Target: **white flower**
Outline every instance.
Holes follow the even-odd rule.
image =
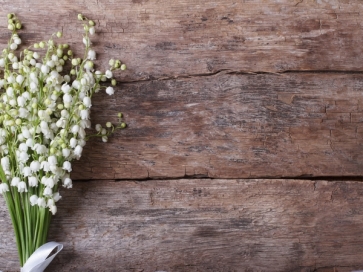
[[[7,96],[9,97],[13,97],[14,95],[14,89],[12,87],[8,87],[6,91]],[[10,76],[8,79],[9,81]]]
[[[108,141],[108,137],[106,136],[102,136],[102,140],[103,142],[107,142]]]
[[[62,85],[61,89],[63,93],[69,93],[71,89],[71,87],[67,84],[66,83]]]
[[[16,50],[18,46],[16,43],[12,43],[11,45],[10,43],[10,49],[12,50]]]
[[[85,46],[89,46],[91,43],[89,39],[90,38],[84,37],[83,40],[83,42]]]
[[[53,155],[48,157],[48,161],[50,165],[57,165],[57,158]]]
[[[8,184],[4,183],[1,183],[0,186],[0,193],[4,194],[5,193],[9,191],[9,189]]]
[[[18,159],[19,161],[24,163],[28,161],[29,157],[29,155],[25,152],[20,152],[19,157],[18,155]]]
[[[69,188],[67,189],[72,188],[72,180],[68,177],[66,177],[63,181],[63,187],[67,188]]]
[[[112,87],[107,87],[106,89],[106,93],[109,95],[113,95],[114,93],[114,88]]]
[[[45,65],[42,65],[41,68],[41,72],[44,74],[48,74],[50,70],[49,66]]]
[[[57,211],[57,207],[54,205],[53,205],[49,207],[49,209],[53,216],[54,215],[55,215]]]
[[[90,128],[91,127],[91,123],[90,120],[81,120],[80,122],[80,126],[83,128]]]
[[[75,138],[71,138],[70,141],[70,146],[71,148],[75,148],[77,144],[77,140]]]
[[[30,138],[26,140],[26,145],[31,148],[33,147],[33,139]]]
[[[35,160],[30,163],[30,168],[32,172],[36,172],[39,171],[40,167],[40,162]]]
[[[89,119],[89,110],[84,109],[86,110],[82,110],[81,109],[80,114],[82,120],[86,120]]]
[[[38,196],[36,195],[32,195],[30,198],[30,202],[32,206],[36,205],[38,202]]]
[[[86,143],[87,142],[83,139],[79,139],[78,144],[82,147],[84,147]]]
[[[21,75],[18,75],[16,78],[16,82],[21,85],[23,83],[24,79],[25,78]]]
[[[96,124],[95,128],[97,132],[100,132],[102,128],[103,127],[99,124]]]
[[[75,124],[77,125],[73,125],[71,129],[71,132],[74,134],[78,133],[80,127],[78,126],[80,125]]]
[[[47,205],[49,207],[56,205],[55,204],[55,203],[54,199],[50,198],[49,200],[48,198]]]
[[[96,58],[96,52],[93,50],[89,50],[88,53],[88,57],[87,58],[91,60],[95,60]]]
[[[29,112],[27,109],[23,108],[19,108],[19,117],[24,118],[28,118]]]
[[[39,197],[37,201],[38,206],[44,208],[46,207],[46,202],[44,198],[40,197]]]
[[[43,192],[43,195],[46,197],[51,197],[53,195],[52,190],[51,188],[47,187],[46,187]]]
[[[37,177],[33,176],[29,177],[28,178],[28,182],[30,187],[37,187],[38,185],[38,181]]]
[[[70,154],[71,150],[70,152],[70,149],[64,148],[63,150],[62,148],[62,153],[63,157],[68,158]]]
[[[62,118],[60,119],[56,122],[56,126],[60,128],[65,128],[67,121],[66,123],[66,119]]]
[[[81,139],[85,138],[86,134],[85,130],[83,129],[85,128],[80,127],[79,132],[78,131],[79,136]]]
[[[34,145],[33,150],[35,150],[35,152],[39,155],[44,154],[48,151],[47,150],[46,146],[42,145],[37,143],[37,144]]]
[[[5,66],[5,62],[4,58],[1,58],[0,61],[0,67],[4,67]]]
[[[27,166],[25,167],[24,167],[22,171],[24,176],[27,177],[31,175],[31,168]]]
[[[110,77],[111,79],[113,75],[112,71],[108,70],[105,72],[105,76],[110,79]]]
[[[69,161],[65,161],[63,164],[63,169],[69,172],[73,171],[72,170],[71,163]]]
[[[8,157],[5,157],[1,158],[1,165],[4,171],[6,171],[10,170],[10,162]]]
[[[86,95],[83,99],[83,103],[87,108],[88,106],[88,108],[92,106],[91,102],[91,98],[87,96]]]
[[[79,90],[81,85],[80,81],[76,80],[74,80],[72,84],[72,87],[78,90],[78,88]]]
[[[56,65],[55,64],[53,60],[48,60],[46,64],[48,66],[51,68],[52,68]]]
[[[55,184],[55,182],[54,178],[51,177],[45,178],[44,183],[42,178],[42,183],[48,187],[51,188],[53,188]]]
[[[19,146],[19,150],[25,152],[29,151],[28,150],[28,145],[27,147],[26,143],[21,143]]]
[[[18,46],[19,45],[21,44],[21,39],[19,37],[15,37],[14,40],[14,44],[15,42]]]
[[[24,181],[20,181],[22,182],[19,182],[17,188],[18,186],[18,192],[22,193],[23,192],[28,192],[26,184]]]
[[[19,182],[21,181],[19,177],[13,177],[12,181],[11,179],[11,184],[9,185],[14,186],[18,186]]]
[[[20,96],[18,97],[17,98],[17,102],[20,107],[24,107],[24,106],[26,102],[24,97]]]
[[[78,158],[81,157],[81,156],[83,149],[80,145],[77,145],[74,150],[74,155],[78,157]]]
[[[63,197],[58,193],[60,192],[57,192],[53,194],[53,198],[55,202],[57,202]]]
[[[42,168],[45,172],[49,172],[50,170],[50,166],[49,162],[45,161],[42,161],[41,164],[41,170]]]
[[[95,30],[94,26],[93,26],[89,28],[89,31],[90,35],[94,35],[95,34]]]
[[[71,103],[73,99],[71,95],[67,93],[63,96],[63,102],[66,103]]]
[[[31,135],[27,127],[22,127],[21,130],[24,137],[28,139],[29,137],[30,139]]]
[[[68,118],[69,116],[69,112],[68,111],[64,109],[64,110],[61,111],[61,116],[64,118]]]

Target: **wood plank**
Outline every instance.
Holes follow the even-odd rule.
[[[362,251],[363,189],[361,182],[353,181],[336,182],[300,180],[211,180],[204,179],[193,180],[185,179],[141,182],[127,181],[117,182],[109,181],[77,182],[72,190],[62,191],[63,198],[59,203],[59,211],[52,223],[50,239],[63,243],[65,247],[48,271],[142,271],[146,272],[163,271],[296,271],[342,272],[363,269]],[[18,271],[15,247],[8,216],[0,198],[0,234],[1,238],[0,251],[0,271]]]
[[[359,118],[363,113],[362,98],[363,74],[342,74],[290,73],[282,75],[261,74],[253,75],[226,74],[222,73],[213,76],[197,77],[170,80],[142,82],[122,85],[115,98],[109,99],[103,94],[96,95],[92,111],[93,124],[104,123],[119,111],[124,112],[129,128],[116,133],[106,145],[98,140],[93,140],[87,145],[82,159],[74,165],[73,179],[135,179],[185,177],[239,178],[258,177],[339,176],[363,176],[363,124]]]
[[[266,71],[273,72],[289,70],[362,70],[361,57],[363,53],[362,43],[363,31],[360,15],[363,10],[363,4],[360,0],[342,1],[289,0],[269,1],[265,0],[245,1],[222,0],[216,1],[189,0],[169,1],[126,0],[112,1],[108,0],[72,1],[52,1],[40,0],[30,2],[26,0],[16,0],[3,2],[0,13],[0,45],[6,45],[6,13],[15,11],[24,23],[26,32],[23,36],[28,45],[36,41],[47,39],[53,33],[61,29],[65,32],[64,41],[69,41],[73,45],[80,42],[81,31],[76,19],[77,13],[81,12],[93,19],[100,25],[100,35],[94,38],[94,43],[97,49],[101,66],[106,67],[110,57],[119,57],[129,65],[130,70],[125,76],[124,80],[133,80],[195,74],[212,73],[225,69],[236,71]],[[80,47],[76,47],[75,51],[80,53]]]

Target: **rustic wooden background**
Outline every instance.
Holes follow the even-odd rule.
[[[363,269],[363,80],[363,2],[359,0],[221,0],[217,1],[185,0],[109,0],[37,1],[13,0],[0,3],[0,44],[3,48],[8,37],[6,14],[14,11],[24,23],[24,30],[21,34],[25,46],[44,39],[60,29],[65,33],[62,41],[69,42],[76,52],[81,53],[81,28],[76,18],[80,11],[97,22],[98,35],[92,39],[98,53],[98,65],[104,68],[111,57],[118,57],[127,63],[129,70],[117,76],[119,83],[114,98],[100,93],[95,98],[92,115],[93,123],[104,122],[122,110],[129,128],[116,133],[107,144],[94,140],[88,144],[81,160],[74,165],[74,189],[62,191],[63,198],[51,227],[50,239],[63,243],[65,248],[47,271],[270,271],[339,272]],[[13,234],[4,201],[0,198],[0,271],[19,271]]]

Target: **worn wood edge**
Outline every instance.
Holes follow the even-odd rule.
[[[363,268],[363,262],[361,258],[361,247],[363,240],[361,225],[363,219],[362,204],[363,189],[361,182],[353,181],[267,180],[254,179],[250,180],[190,180],[186,179],[142,182],[130,181],[100,181],[76,182],[73,189],[60,191],[64,198],[59,203],[59,212],[53,219],[49,239],[64,243],[65,247],[47,271],[238,271],[293,271],[346,272]],[[18,271],[14,241],[7,212],[3,205],[3,199],[0,199],[0,238],[0,268],[4,271]]]

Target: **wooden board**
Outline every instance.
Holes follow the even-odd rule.
[[[363,176],[363,74],[341,74],[291,73],[280,75],[262,74],[252,75],[226,74],[222,73],[212,76],[123,84],[114,99],[109,99],[102,94],[95,98],[92,115],[94,125],[98,122],[105,123],[109,116],[115,116],[118,111],[123,111],[129,128],[116,133],[106,145],[99,140],[93,141],[87,146],[83,157],[74,167],[73,179],[136,179],[182,177],[240,178],[256,177]]]
[[[229,0],[209,1],[181,0],[175,1],[121,0],[117,1],[109,0],[37,1],[15,0],[2,3],[0,11],[0,28],[2,37],[6,36],[6,13],[11,12],[17,13],[24,23],[26,32],[24,41],[34,42],[46,39],[59,30],[64,30],[64,40],[74,45],[77,52],[81,51],[80,47],[82,30],[76,18],[80,12],[95,20],[99,26],[100,35],[94,38],[94,43],[97,49],[101,66],[105,67],[110,58],[119,57],[127,63],[130,69],[124,80],[135,80],[183,75],[212,73],[225,69],[233,71],[262,71],[273,72],[289,70],[362,70],[361,57],[363,53],[362,43],[363,39],[362,21],[360,15],[363,9],[363,4],[360,0],[328,1],[324,0],[234,1]],[[5,44],[6,40],[2,38],[1,45]]]
[[[59,212],[54,218],[49,239],[64,243],[65,248],[56,258],[49,271],[142,271],[146,272],[165,271],[173,272],[182,271],[289,271],[346,272],[363,268],[362,248],[363,243],[362,226],[363,187],[360,182],[350,181],[327,182],[323,181],[287,180],[171,180],[142,182],[128,181],[117,182],[109,181],[77,182],[72,190],[62,191],[63,198],[59,203]],[[16,256],[15,246],[8,218],[3,207],[3,199],[0,199],[0,233],[0,269],[7,271],[19,271]]]
[[[80,11],[97,22],[99,34],[92,40],[97,53],[97,68],[106,69],[109,58],[120,58],[129,66],[127,71],[116,76],[120,82],[115,98],[99,93],[93,103],[92,120],[94,124],[115,119],[116,112],[122,111],[130,128],[114,135],[106,145],[93,139],[86,148],[82,159],[73,166],[74,189],[62,192],[64,198],[59,205],[59,212],[52,223],[50,239],[64,243],[65,249],[48,270],[55,271],[285,271],[345,272],[363,269],[362,201],[363,189],[360,179],[363,175],[363,117],[362,20],[363,2],[358,0],[286,0],[200,1],[192,0],[164,1],[134,0],[44,1],[13,0],[0,3],[0,47],[4,47],[9,36],[6,26],[6,13],[15,12],[23,21],[24,31],[20,33],[24,47],[46,39],[60,29],[65,33],[60,42],[68,42],[77,54],[82,52],[81,40],[82,30],[76,18]],[[0,271],[19,271],[10,219],[0,197]],[[240,179],[245,178],[280,178],[328,177],[339,181],[280,179]]]

